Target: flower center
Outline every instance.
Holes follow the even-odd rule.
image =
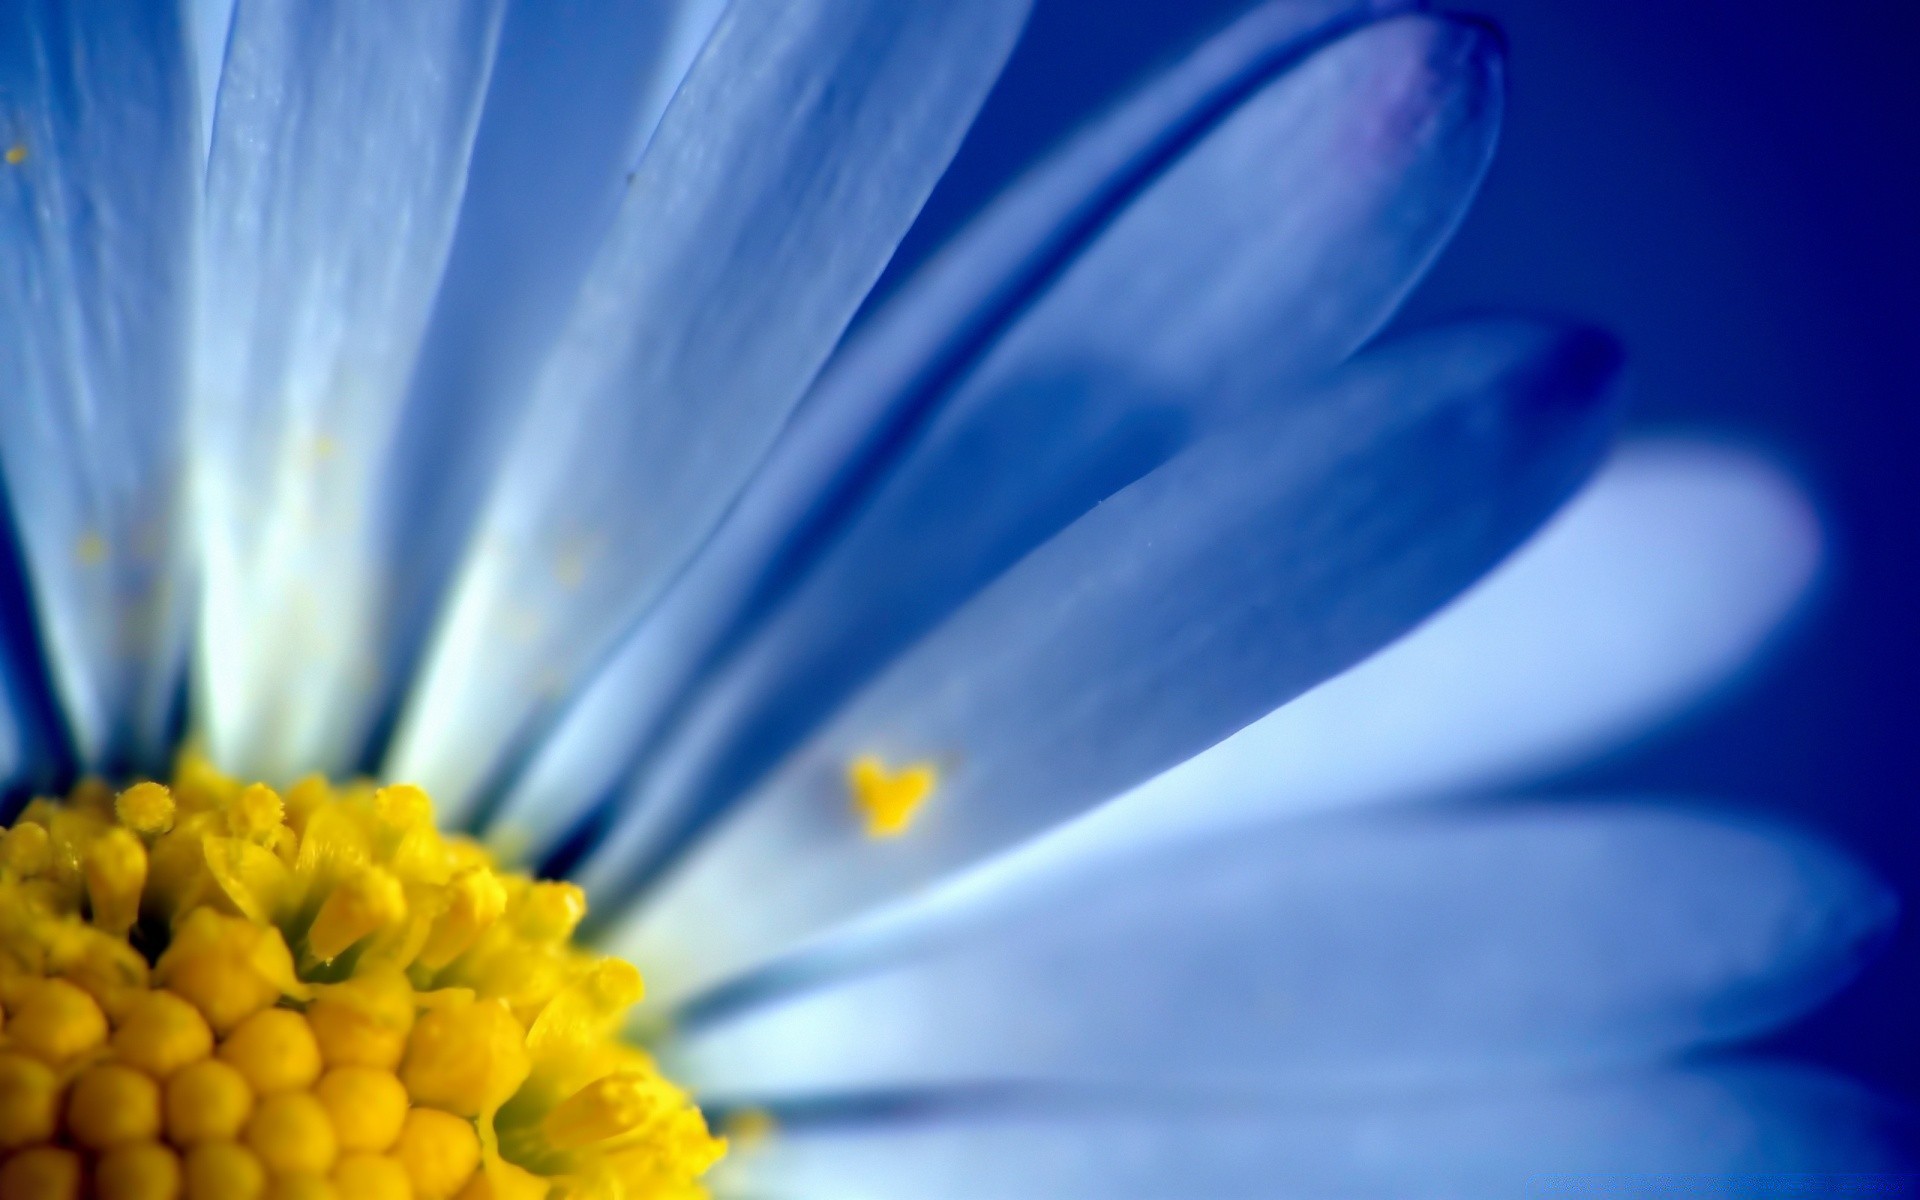
[[[540,1200],[553,1194],[589,1200],[684,1200],[705,1195],[697,1181],[726,1151],[688,1096],[616,1034],[643,987],[630,964],[588,953],[570,941],[586,907],[580,889],[501,870],[478,844],[436,832],[427,795],[415,787],[302,780],[282,795],[260,784],[241,785],[189,753],[170,786],[146,781],[119,792],[85,781],[65,800],[35,799],[0,843],[0,1197],[208,1200],[348,1195],[355,1200]]]

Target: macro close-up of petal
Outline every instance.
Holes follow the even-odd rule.
[[[1674,728],[1721,720],[1816,613],[1847,543],[1797,460],[1707,422],[1648,427],[1634,416],[1635,347],[1601,310],[1426,303],[1424,288],[1489,182],[1523,58],[1492,20],[1395,0],[1265,0],[1202,22],[951,215],[1073,0],[660,0],[128,0],[15,0],[0,15],[0,776],[0,1200],[716,1200],[1895,1194],[1917,1143],[1900,1097],[1804,1040],[1898,937],[1902,888],[1838,826],[1742,800],[1738,777],[1617,770]]]

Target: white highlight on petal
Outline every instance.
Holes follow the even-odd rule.
[[[1823,536],[1810,501],[1791,477],[1759,455],[1717,444],[1675,439],[1628,442],[1588,488],[1506,564],[1407,637],[1195,758],[1141,786],[1093,819],[1110,829],[1144,833],[1203,820],[1317,810],[1507,786],[1603,752],[1702,700],[1748,665],[1803,602],[1819,575]]]
[[[1027,0],[925,6],[866,0],[801,5],[735,0],[665,113],[553,354],[540,374],[520,432],[478,523],[443,619],[397,732],[388,770],[430,786],[454,822],[499,762],[484,751],[509,754],[658,595],[733,500],[830,352],[957,147],[1024,23]]]
[[[223,766],[239,774],[276,780],[310,770],[341,771],[354,765],[383,669],[374,652],[383,604],[383,468],[455,227],[475,129],[492,65],[504,0],[440,3],[361,0],[318,6],[274,0],[243,0],[234,13],[207,174],[206,230],[189,420],[197,526],[205,580],[197,695],[210,749]]]

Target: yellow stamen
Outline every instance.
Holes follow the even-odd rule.
[[[94,925],[117,937],[124,937],[137,921],[148,870],[147,854],[138,837],[126,829],[115,828],[106,831],[91,844],[86,853],[85,872]]]
[[[873,755],[863,755],[849,765],[847,777],[855,811],[865,818],[867,836],[876,839],[893,838],[906,833],[937,787],[938,769],[930,762],[913,763],[896,771],[889,770],[881,759]]]
[[[165,785],[152,782],[142,782],[123,791],[115,801],[116,815],[122,824],[143,837],[154,838],[173,829],[177,807],[171,792]]]
[[[14,144],[7,149],[4,157],[8,165],[19,165],[25,161],[28,155],[27,148],[22,144]]]
[[[385,869],[369,866],[360,869],[334,889],[320,909],[308,934],[309,950],[322,962],[330,962],[359,940],[404,918],[407,911],[404,889],[398,879]]]

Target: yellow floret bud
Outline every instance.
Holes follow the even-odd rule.
[[[374,793],[372,801],[377,820],[389,836],[400,836],[418,829],[429,829],[432,825],[432,803],[426,792],[417,786],[409,784],[396,784],[380,788]]]
[[[158,990],[146,992],[134,1000],[111,1039],[116,1058],[162,1080],[181,1068],[207,1057],[213,1050],[213,1033],[198,1009],[173,992]]]
[[[243,1140],[272,1174],[306,1173],[323,1175],[331,1169],[337,1154],[337,1141],[325,1108],[310,1092],[287,1092],[263,1098],[246,1124]]]
[[[666,1090],[663,1081],[645,1075],[623,1073],[604,1077],[591,1083],[554,1108],[542,1121],[542,1131],[553,1148],[569,1152],[628,1134],[677,1105],[678,1095]]]
[[[231,1141],[237,1139],[253,1109],[254,1095],[244,1077],[230,1065],[217,1059],[204,1059],[180,1070],[167,1081],[164,1100],[167,1137],[175,1145],[188,1146],[209,1141]]]
[[[531,1067],[525,1045],[525,1031],[504,1004],[491,1000],[478,1000],[426,1013],[416,1022],[399,1075],[414,1101],[464,1116],[476,1116],[499,1106],[522,1085]]]
[[[308,949],[319,962],[330,962],[363,937],[399,922],[407,913],[406,897],[400,881],[390,872],[377,867],[363,867],[336,886],[321,907],[308,933]]]
[[[497,875],[489,868],[469,868],[457,874],[449,884],[445,907],[435,919],[428,937],[415,961],[430,971],[442,969],[467,950],[504,915],[507,902],[506,892]]]
[[[251,1150],[232,1142],[205,1142],[188,1151],[183,1164],[184,1200],[260,1200],[266,1190],[267,1176],[264,1166]]]
[[[313,1175],[300,1174],[275,1176],[270,1182],[265,1200],[336,1200],[339,1194],[334,1185],[329,1179]]]
[[[89,901],[92,907],[94,924],[102,930],[117,937],[125,935],[137,921],[148,870],[147,852],[137,836],[123,829],[115,828],[103,832],[88,848],[84,865]]]
[[[336,985],[321,987],[306,1013],[327,1066],[365,1066],[392,1070],[401,1063],[414,1022],[416,1005],[413,988],[404,975],[391,969],[367,973]]]
[[[319,1078],[322,1068],[321,1051],[305,1016],[289,1009],[273,1008],[256,1013],[239,1024],[219,1047],[218,1057],[238,1070],[258,1097],[309,1087]]]
[[[155,1142],[141,1142],[115,1147],[103,1156],[96,1170],[95,1192],[99,1200],[176,1200],[183,1187],[183,1169],[177,1153],[170,1148]]]
[[[447,1200],[462,1188],[478,1167],[480,1160],[480,1146],[472,1123],[457,1117],[431,1108],[416,1108],[410,1111],[392,1156],[405,1168],[417,1200]]]
[[[334,1168],[332,1179],[338,1192],[352,1200],[411,1200],[413,1193],[412,1184],[405,1167],[397,1160],[389,1156],[369,1153],[344,1154]],[[542,1200],[546,1194],[543,1180]]]
[[[85,991],[66,980],[37,980],[28,984],[19,1003],[13,1009],[7,1028],[9,1039],[16,1047],[53,1064],[61,1064],[97,1048],[105,1042],[109,1031],[106,1018],[96,1001]]]
[[[458,1194],[455,1200],[546,1200],[550,1190],[550,1182],[506,1161],[493,1161],[486,1164],[470,1178],[467,1184]]]
[[[170,831],[174,825],[177,807],[171,790],[162,784],[154,782],[140,782],[123,791],[115,802],[116,815],[122,824],[143,837],[152,838]]]
[[[330,1071],[319,1080],[313,1092],[327,1110],[341,1150],[378,1152],[388,1150],[398,1137],[409,1107],[409,1098],[406,1089],[392,1072],[367,1067],[341,1067]]]
[[[20,1197],[24,1200],[80,1200],[84,1169],[79,1155],[68,1149],[45,1146],[38,1146],[13,1155],[0,1165],[0,1195],[7,1198]]]
[[[48,871],[52,861],[51,840],[48,830],[38,823],[23,822],[6,831],[0,838],[0,867],[21,878],[31,878]]]
[[[67,1131],[77,1144],[100,1151],[124,1143],[155,1140],[162,1130],[162,1102],[160,1085],[140,1071],[116,1063],[104,1063],[89,1068],[77,1077],[70,1091],[67,1110]]]
[[[271,788],[257,783],[246,786],[226,810],[228,831],[234,836],[261,843],[267,842],[284,823],[285,810],[282,798]]]
[[[562,942],[571,936],[585,915],[587,907],[584,892],[577,885],[554,881],[541,881],[528,888],[514,915],[515,924],[521,935],[534,942]]]
[[[44,1063],[20,1054],[0,1053],[0,1152],[51,1140],[58,1129],[61,1099],[60,1082],[54,1071]]]
[[[275,1003],[282,995],[300,992],[291,955],[279,930],[237,917],[228,917],[210,908],[197,908],[175,932],[173,942],[161,956],[154,970],[158,981],[196,1005],[216,1032],[224,1034],[249,1016]]]

